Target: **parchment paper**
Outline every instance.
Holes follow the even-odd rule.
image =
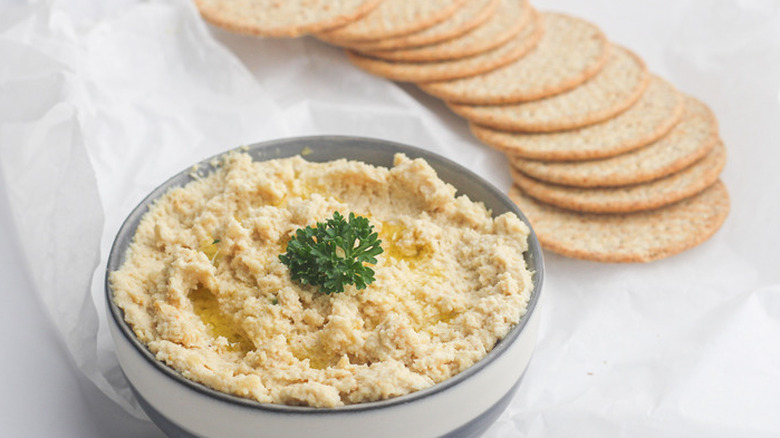
[[[102,289],[106,254],[121,221],[147,192],[176,172],[201,159],[236,146],[279,137],[320,134],[362,135],[403,142],[432,150],[468,166],[504,190],[511,183],[503,156],[478,143],[469,133],[466,123],[412,85],[400,85],[369,75],[351,66],[341,51],[313,39],[265,40],[229,34],[205,25],[189,1],[83,1],[0,2],[0,165],[31,276],[43,303],[77,365],[90,380],[131,415],[143,417],[119,371],[107,331]],[[777,436],[780,426],[780,258],[780,176],[780,12],[775,1],[595,1],[533,1],[535,7],[569,12],[597,23],[613,41],[631,48],[646,60],[652,70],[708,103],[717,115],[730,158],[722,177],[732,195],[732,212],[724,226],[709,242],[677,256],[645,265],[598,264],[547,254],[545,304],[538,348],[513,403],[485,436],[665,436]]]

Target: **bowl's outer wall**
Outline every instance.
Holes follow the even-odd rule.
[[[465,424],[472,416],[481,414],[461,406],[486,409],[508,391],[519,378],[527,365],[535,344],[538,321],[538,305],[544,272],[541,248],[532,229],[529,239],[529,249],[525,256],[528,266],[534,273],[534,289],[526,316],[484,359],[455,377],[425,390],[390,400],[347,406],[335,411],[337,421],[330,425],[343,432],[332,436],[361,436],[355,433],[361,428],[350,427],[344,416],[346,412],[367,412],[381,408],[389,412],[405,405],[418,403],[437,392],[454,392],[450,389],[466,380],[484,380],[474,376],[484,368],[504,368],[497,376],[505,379],[513,375],[507,382],[483,382],[483,385],[497,385],[502,389],[497,392],[483,387],[482,394],[494,393],[479,401],[479,392],[454,401],[455,405],[439,414],[432,411],[431,423],[450,423],[433,435],[434,430],[418,425],[408,432],[408,436],[441,436],[454,426]],[[528,221],[510,199],[474,173],[454,162],[422,149],[377,139],[336,136],[320,136],[283,139],[240,148],[258,161],[302,155],[306,160],[320,162],[343,158],[362,161],[378,166],[391,167],[395,153],[402,153],[411,158],[423,158],[434,168],[440,178],[458,188],[458,194],[480,201],[496,215],[512,210],[528,225]],[[298,421],[313,413],[320,419],[315,424],[325,425],[323,409],[264,405],[216,391],[181,377],[177,372],[158,361],[135,337],[132,331],[123,319],[123,312],[113,303],[111,288],[106,275],[107,304],[120,363],[132,384],[161,413],[175,416],[171,420],[188,430],[186,421],[203,422],[203,412],[188,420],[178,407],[168,406],[172,401],[158,391],[157,385],[169,380],[190,390],[179,395],[186,398],[179,401],[183,406],[189,404],[187,398],[196,393],[210,401],[199,409],[212,405],[218,411],[226,404],[242,411],[251,410],[254,416],[299,416]],[[119,230],[110,254],[106,274],[119,268],[123,262],[136,228],[151,202],[173,187],[183,185],[192,180],[194,172],[201,177],[213,171],[219,162],[216,156],[203,161],[194,167],[181,172],[155,189],[136,207]],[[142,357],[158,376],[145,375],[133,369]],[[236,430],[228,435],[224,429],[219,433],[204,434],[205,431],[193,430],[194,434],[201,436],[247,436]],[[385,426],[395,430],[405,417],[395,418],[390,415]],[[513,366],[496,366],[493,362],[501,363],[513,355]],[[159,400],[143,392],[145,387],[163,396]],[[511,348],[518,352],[505,354],[515,342],[524,348]],[[442,394],[438,394],[439,404],[448,404]],[[165,379],[149,387],[150,380]],[[118,345],[133,346],[128,351]],[[373,422],[386,417],[380,414]],[[355,415],[351,418],[374,416]],[[276,436],[276,434],[264,434],[260,436]],[[323,437],[331,433],[317,434]],[[400,436],[396,433],[387,436]]]

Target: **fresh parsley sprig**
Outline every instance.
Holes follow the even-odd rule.
[[[381,241],[367,218],[350,213],[348,221],[337,211],[325,223],[318,222],[314,228],[309,226],[297,230],[295,235],[289,240],[285,254],[278,255],[281,262],[289,267],[292,279],[301,283],[319,286],[321,291],[327,294],[343,292],[346,284],[354,285],[358,289],[365,289],[367,285],[375,281],[373,270],[363,264],[368,263],[373,264],[377,263],[375,256],[382,253]]]

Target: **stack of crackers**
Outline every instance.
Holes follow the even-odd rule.
[[[610,262],[643,262],[670,256],[703,242],[721,227],[729,211],[729,196],[719,176],[725,164],[726,154],[714,115],[704,103],[679,91],[669,82],[649,71],[642,59],[628,49],[610,41],[596,25],[562,13],[536,11],[527,0],[347,0],[337,1],[195,0],[205,18],[229,29],[266,36],[296,36],[311,33],[325,42],[347,48],[350,61],[370,73],[398,81],[416,83],[425,92],[444,100],[453,111],[468,120],[473,133],[482,143],[506,153],[514,182],[509,194],[530,221],[544,248],[571,257]]]

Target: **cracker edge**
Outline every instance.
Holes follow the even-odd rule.
[[[715,217],[714,225],[711,229],[692,238],[650,254],[620,254],[598,253],[579,250],[573,250],[549,240],[543,235],[535,231],[538,239],[543,248],[563,256],[596,262],[617,263],[644,263],[658,260],[672,256],[693,248],[710,239],[722,226],[730,212],[730,198],[727,188],[720,178],[709,189],[722,190],[723,195],[712,207],[718,209],[719,214]],[[509,198],[516,203],[512,194],[512,190],[517,190],[514,184],[510,190]],[[532,229],[534,224],[529,217]],[[584,214],[576,212],[570,212],[574,214]],[[522,210],[522,206],[518,205]]]
[[[618,115],[637,102],[644,92],[649,84],[651,75],[644,61],[630,50],[625,49],[641,66],[643,70],[643,78],[635,89],[624,100],[613,106],[599,111],[591,112],[575,118],[571,117],[561,117],[556,120],[541,122],[524,122],[500,120],[492,116],[480,116],[471,108],[477,105],[465,105],[446,101],[447,106],[454,112],[464,118],[475,123],[496,129],[511,132],[525,132],[532,133],[537,132],[541,133],[575,129],[601,122]]]
[[[710,136],[702,142],[698,149],[689,155],[682,157],[652,173],[639,174],[635,173],[631,179],[614,177],[583,180],[579,178],[573,178],[569,176],[557,176],[542,175],[524,170],[515,164],[516,160],[524,160],[518,157],[508,157],[511,166],[516,167],[522,172],[537,179],[551,183],[585,188],[592,187],[615,187],[642,183],[665,177],[686,167],[697,161],[710,152],[720,139],[718,122],[715,116],[707,105],[702,102],[707,112],[707,120],[711,127]],[[643,147],[652,147],[651,143]]]
[[[502,33],[491,39],[489,43],[484,43],[480,46],[474,45],[465,48],[457,53],[452,51],[440,53],[435,52],[435,45],[406,49],[372,51],[356,50],[366,56],[388,61],[403,62],[432,62],[452,60],[471,57],[492,50],[505,44],[522,32],[525,27],[530,24],[534,17],[531,11],[530,1],[523,1],[522,18],[507,29],[502,29]],[[468,37],[468,33],[455,38],[438,43],[438,45],[447,44],[454,40]],[[428,50],[428,52],[416,52],[423,49]]]
[[[618,202],[610,201],[598,203],[583,201],[576,199],[566,199],[562,196],[550,195],[549,183],[537,180],[524,174],[515,168],[510,166],[510,173],[514,183],[527,195],[541,202],[568,210],[586,213],[630,213],[657,209],[683,200],[694,196],[704,191],[717,181],[726,163],[726,156],[725,147],[721,145],[724,149],[724,156],[717,161],[713,166],[708,167],[704,176],[693,184],[662,199],[656,199],[649,201],[642,199],[625,202]],[[680,170],[681,172],[700,163],[707,158],[706,156],[685,168]],[[671,174],[663,178],[672,178],[675,174]],[[619,190],[622,187],[614,187]],[[652,183],[659,180],[647,182]]]
[[[606,150],[596,149],[591,149],[583,151],[574,150],[568,151],[535,151],[531,149],[521,149],[494,138],[493,132],[497,131],[509,135],[543,135],[547,133],[528,133],[505,131],[499,131],[492,128],[469,122],[469,129],[476,138],[488,146],[506,154],[532,160],[551,161],[579,161],[608,158],[638,149],[655,142],[670,132],[681,119],[684,109],[684,96],[678,91],[676,95],[677,104],[667,119],[646,136],[633,138],[631,142],[627,142],[619,147],[614,147]]]
[[[236,23],[235,20],[227,20],[222,17],[212,15],[208,13],[210,9],[205,10],[201,8],[202,0],[194,0],[197,8],[200,14],[205,20],[213,25],[231,32],[261,37],[278,38],[293,38],[327,30],[335,29],[346,25],[356,20],[361,18],[379,6],[385,0],[366,0],[361,6],[351,13],[343,14],[337,16],[329,20],[324,20],[305,25],[296,25],[269,29],[245,24]]]
[[[602,30],[592,23],[588,22],[597,32],[597,37],[604,47],[600,55],[592,65],[585,69],[578,75],[570,78],[554,86],[539,89],[532,93],[519,93],[509,94],[503,93],[490,97],[481,97],[467,96],[461,93],[450,92],[437,89],[435,84],[441,81],[419,84],[420,89],[426,93],[446,101],[458,104],[485,105],[497,105],[519,103],[541,99],[563,93],[577,87],[598,73],[605,66],[613,47]],[[555,12],[556,14],[583,21],[583,19],[567,14]]]
[[[347,40],[321,40],[330,44],[355,50],[361,52],[367,52],[381,50],[396,50],[407,49],[440,43],[452,39],[459,37],[475,29],[486,22],[498,8],[502,0],[491,0],[487,6],[469,22],[448,32],[428,37],[420,37],[419,33],[428,30],[424,29],[410,34],[387,39],[371,40],[360,42],[355,42]],[[447,20],[443,20],[440,24]]]
[[[347,27],[351,23],[325,31],[316,32],[316,37],[325,41],[332,41],[337,40],[358,42],[403,36],[424,30],[437,24],[445,20],[454,14],[458,9],[464,5],[467,0],[455,0],[449,7],[443,8],[430,16],[425,20],[419,20],[413,24],[399,30],[380,32],[371,32],[371,37],[355,32],[348,32]]]
[[[484,63],[472,69],[451,69],[446,73],[428,73],[424,74],[418,73],[414,74],[402,73],[404,74],[390,73],[394,68],[391,62],[366,57],[347,49],[348,60],[366,72],[398,82],[425,82],[461,78],[478,75],[501,67],[523,56],[537,44],[543,33],[543,26],[538,26],[528,38],[524,44],[514,51],[491,63]],[[469,59],[463,58],[459,60],[443,61],[446,62],[456,62]],[[501,46],[492,50],[500,50]]]

